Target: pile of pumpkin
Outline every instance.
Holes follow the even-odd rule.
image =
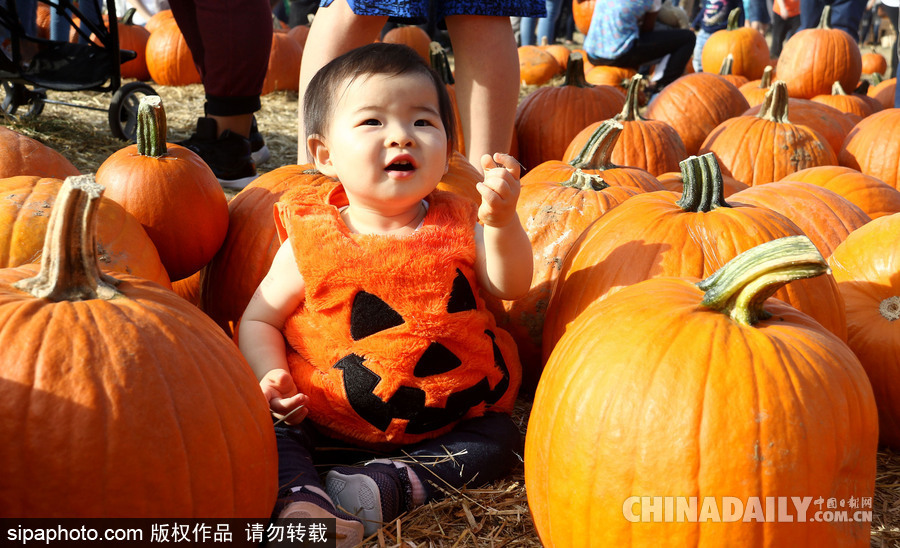
[[[530,294],[514,303],[486,299],[501,325],[516,338],[524,370],[523,395],[534,399],[526,436],[525,482],[536,529],[545,545],[644,543],[725,544],[844,545],[868,543],[869,523],[632,523],[624,520],[622,504],[630,496],[870,498],[874,489],[876,446],[900,447],[900,407],[892,394],[900,312],[900,259],[894,237],[900,229],[900,134],[892,130],[900,111],[883,104],[861,113],[820,99],[836,82],[855,91],[861,76],[860,53],[831,28],[796,33],[766,80],[753,85],[766,91],[758,105],[724,74],[689,73],[662,91],[640,115],[640,76],[630,77],[625,91],[586,82],[583,57],[568,57],[565,84],[538,88],[520,102],[516,119],[516,153],[526,169],[517,210],[533,244],[535,273]],[[0,431],[15,444],[0,453],[0,500],[8,517],[30,515],[265,516],[275,500],[275,455],[268,411],[252,374],[231,340],[247,303],[272,260],[278,245],[272,206],[287,189],[324,180],[310,165],[283,166],[261,176],[228,202],[204,163],[165,141],[165,116],[157,97],[141,104],[139,142],[111,156],[97,171],[95,180],[62,180],[78,173],[59,153],[0,127],[4,152],[3,188],[0,290]],[[477,172],[457,149],[441,188],[478,200]],[[847,49],[848,60],[827,52],[839,73],[792,69],[790,52],[830,47]],[[743,69],[735,50],[730,61],[733,74]]]

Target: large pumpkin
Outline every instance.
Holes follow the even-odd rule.
[[[808,99],[818,95],[829,94],[834,81],[839,81],[845,90],[857,89],[862,70],[862,63],[860,50],[854,38],[844,31],[830,26],[831,5],[825,5],[818,27],[800,30],[785,42],[777,63],[776,70],[779,79],[787,83],[789,96]]]
[[[79,170],[66,158],[60,153],[36,140],[5,127],[0,127],[0,178],[4,178],[23,175],[62,179],[68,176],[80,174]]]
[[[175,20],[163,20],[151,33],[146,46],[146,61],[148,70],[154,82],[161,85],[170,86],[181,86],[201,83],[201,77],[194,61],[192,54],[182,33]]]
[[[706,280],[659,278],[637,283],[587,308],[553,350],[537,389],[527,427],[524,458],[529,507],[542,545],[557,547],[688,546],[701,548],[787,546],[869,547],[871,523],[862,520],[838,522],[814,520],[815,500],[858,501],[874,496],[878,429],[873,390],[852,350],[808,316],[770,296],[778,284],[826,272],[824,260],[804,236],[766,243],[739,256]],[[808,505],[805,514],[790,503],[791,496]],[[788,519],[774,519],[778,499]],[[726,506],[728,497],[739,506]]]
[[[591,303],[608,297],[615,292],[648,278],[669,276],[702,278],[708,276],[738,254],[761,243],[782,237],[802,234],[801,229],[784,216],[770,209],[730,203],[723,199],[722,182],[715,158],[709,154],[700,157],[692,157],[682,163],[684,190],[681,194],[665,191],[643,193],[630,198],[601,217],[586,229],[567,255],[560,272],[545,316],[543,347],[545,362],[556,343]],[[832,276],[823,276],[815,279],[801,281],[781,289],[777,296],[813,317],[841,339],[847,338],[843,304]]]
[[[818,133],[828,142],[835,154],[839,153],[846,137],[857,123],[852,117],[828,105],[807,99],[789,98],[788,103],[789,121],[794,124],[804,125]],[[749,116],[757,116],[763,108],[763,103],[751,107],[743,114]]]
[[[162,261],[173,281],[190,276],[208,263],[224,240],[227,231],[228,217],[227,201],[216,177],[208,166],[197,154],[182,146],[166,143],[166,120],[159,96],[142,97],[138,115],[138,142],[119,150],[107,158],[97,170],[97,181],[107,187],[107,196],[118,202],[138,219],[156,245]]]
[[[798,181],[818,185],[837,193],[856,205],[872,219],[900,212],[900,191],[886,184],[879,179],[862,173],[854,169],[842,166],[820,166],[799,171],[786,176],[782,181]]]
[[[269,518],[278,490],[276,448],[270,413],[256,379],[237,347],[201,312],[169,290],[135,276],[116,273],[116,280],[100,272],[93,243],[97,203],[103,188],[88,180],[67,180],[54,205],[42,264],[0,270],[0,385],[0,437],[7,441],[0,455],[0,503],[4,517],[107,518]]]
[[[889,108],[873,114],[859,122],[847,136],[839,156],[840,164],[855,169],[879,179],[900,190],[900,134],[897,130],[900,119],[900,108]]]
[[[299,87],[299,77],[300,65],[304,49],[286,33],[277,32],[273,34],[267,70],[261,94],[267,94],[277,90],[284,90],[297,91]]]
[[[819,165],[837,165],[837,156],[826,139],[808,127],[792,123],[788,116],[788,99],[785,82],[775,81],[757,116],[742,115],[725,121],[709,134],[700,147],[700,154],[714,152],[723,167],[738,180],[751,186],[776,181],[792,172]]]
[[[872,383],[878,407],[881,444],[896,451],[900,448],[900,392],[896,380],[900,370],[900,279],[900,248],[896,243],[900,227],[900,213],[876,219],[853,233],[836,249],[828,261],[845,302],[848,328],[848,344],[860,360]]]
[[[3,229],[0,239],[0,269],[40,262],[48,226],[49,215],[63,184],[63,180],[28,176],[0,179],[0,194],[5,198],[0,204],[0,225]],[[97,205],[97,254],[102,268],[141,277],[156,282],[165,287],[171,287],[169,277],[159,257],[157,249],[137,219],[116,202],[104,196]]]

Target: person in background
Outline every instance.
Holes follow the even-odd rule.
[[[800,13],[800,0],[774,0],[773,6],[772,23],[772,36],[770,52],[771,57],[776,58],[780,55],[784,42],[792,36],[800,27],[801,22]]]
[[[897,45],[900,40],[900,25],[898,25],[898,15],[900,15],[900,0],[881,0],[881,4],[880,8],[887,16],[891,24],[894,31],[894,47],[891,55],[890,68],[889,73],[884,77],[892,78],[897,76],[898,52]]]
[[[174,18],[185,38],[201,77],[205,93],[204,116],[198,119],[196,129],[189,139],[178,143],[194,151],[207,163],[224,187],[241,189],[257,177],[256,165],[252,155],[251,140],[264,145],[264,141],[256,128],[253,113],[261,108],[260,96],[268,65],[273,31],[272,14],[269,0],[169,0]]]
[[[743,5],[745,21],[746,25],[756,30],[765,35],[769,28],[771,21],[768,6],[765,0],[743,0]]]
[[[662,4],[660,0],[597,0],[584,46],[590,62],[595,65],[605,65],[638,69],[665,56],[670,55],[660,80],[648,85],[646,89],[651,96],[683,74],[694,48],[696,37],[692,30],[666,27],[658,29],[654,28]]]
[[[54,41],[69,41],[73,27],[64,14],[60,13],[57,8],[51,8],[50,13],[50,39]],[[106,3],[102,6],[99,0],[81,0],[77,3],[77,7],[84,19],[96,25],[101,24],[101,12]],[[88,43],[88,37],[93,33],[83,21],[78,27],[88,36],[78,35],[77,42],[83,44]],[[70,12],[69,17],[74,16]]]
[[[866,8],[867,0],[800,0],[801,29],[815,28],[819,24],[824,6],[829,3],[832,8],[830,22],[832,27],[846,31],[854,40],[858,40],[858,32],[863,13]]]
[[[698,30],[693,54],[692,65],[696,72],[702,72],[702,50],[709,37],[715,32],[726,28],[729,15],[732,10],[742,7],[742,0],[704,0],[694,20],[694,28]],[[740,20],[743,21],[743,12]]]
[[[520,24],[520,45],[542,45],[545,38],[548,45],[556,42],[556,23],[561,11],[563,2],[568,0],[545,0],[547,15],[539,18],[531,17],[522,17]]]
[[[546,15],[544,0],[498,0],[491,2],[474,1],[444,4],[446,11],[438,9],[437,3],[424,0],[361,3],[351,0],[323,0],[312,23],[300,68],[299,95],[303,97],[310,80],[321,67],[339,55],[375,40],[389,17],[417,17],[426,20],[444,19],[452,43],[455,65],[455,88],[467,156],[472,165],[481,170],[480,158],[485,154],[510,151],[519,87],[517,48],[510,17],[542,17]],[[303,163],[306,157],[306,137],[302,117],[298,117],[298,162]]]

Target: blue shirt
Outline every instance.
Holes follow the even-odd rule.
[[[590,26],[584,42],[584,49],[590,56],[608,59],[614,59],[619,57],[630,49],[639,36],[641,20],[648,11],[659,11],[659,0],[596,0]]]

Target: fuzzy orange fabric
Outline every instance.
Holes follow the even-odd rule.
[[[284,195],[276,207],[276,223],[282,242],[288,236],[306,286],[305,300],[285,324],[289,367],[299,390],[309,396],[309,419],[330,436],[379,449],[408,444],[445,433],[461,420],[482,415],[487,409],[510,413],[521,381],[521,368],[513,339],[497,325],[478,294],[474,268],[475,256],[474,229],[477,213],[472,202],[436,189],[428,198],[429,208],[422,225],[415,233],[404,236],[352,234],[342,222],[338,208],[348,203],[338,182],[330,185],[297,188]]]

